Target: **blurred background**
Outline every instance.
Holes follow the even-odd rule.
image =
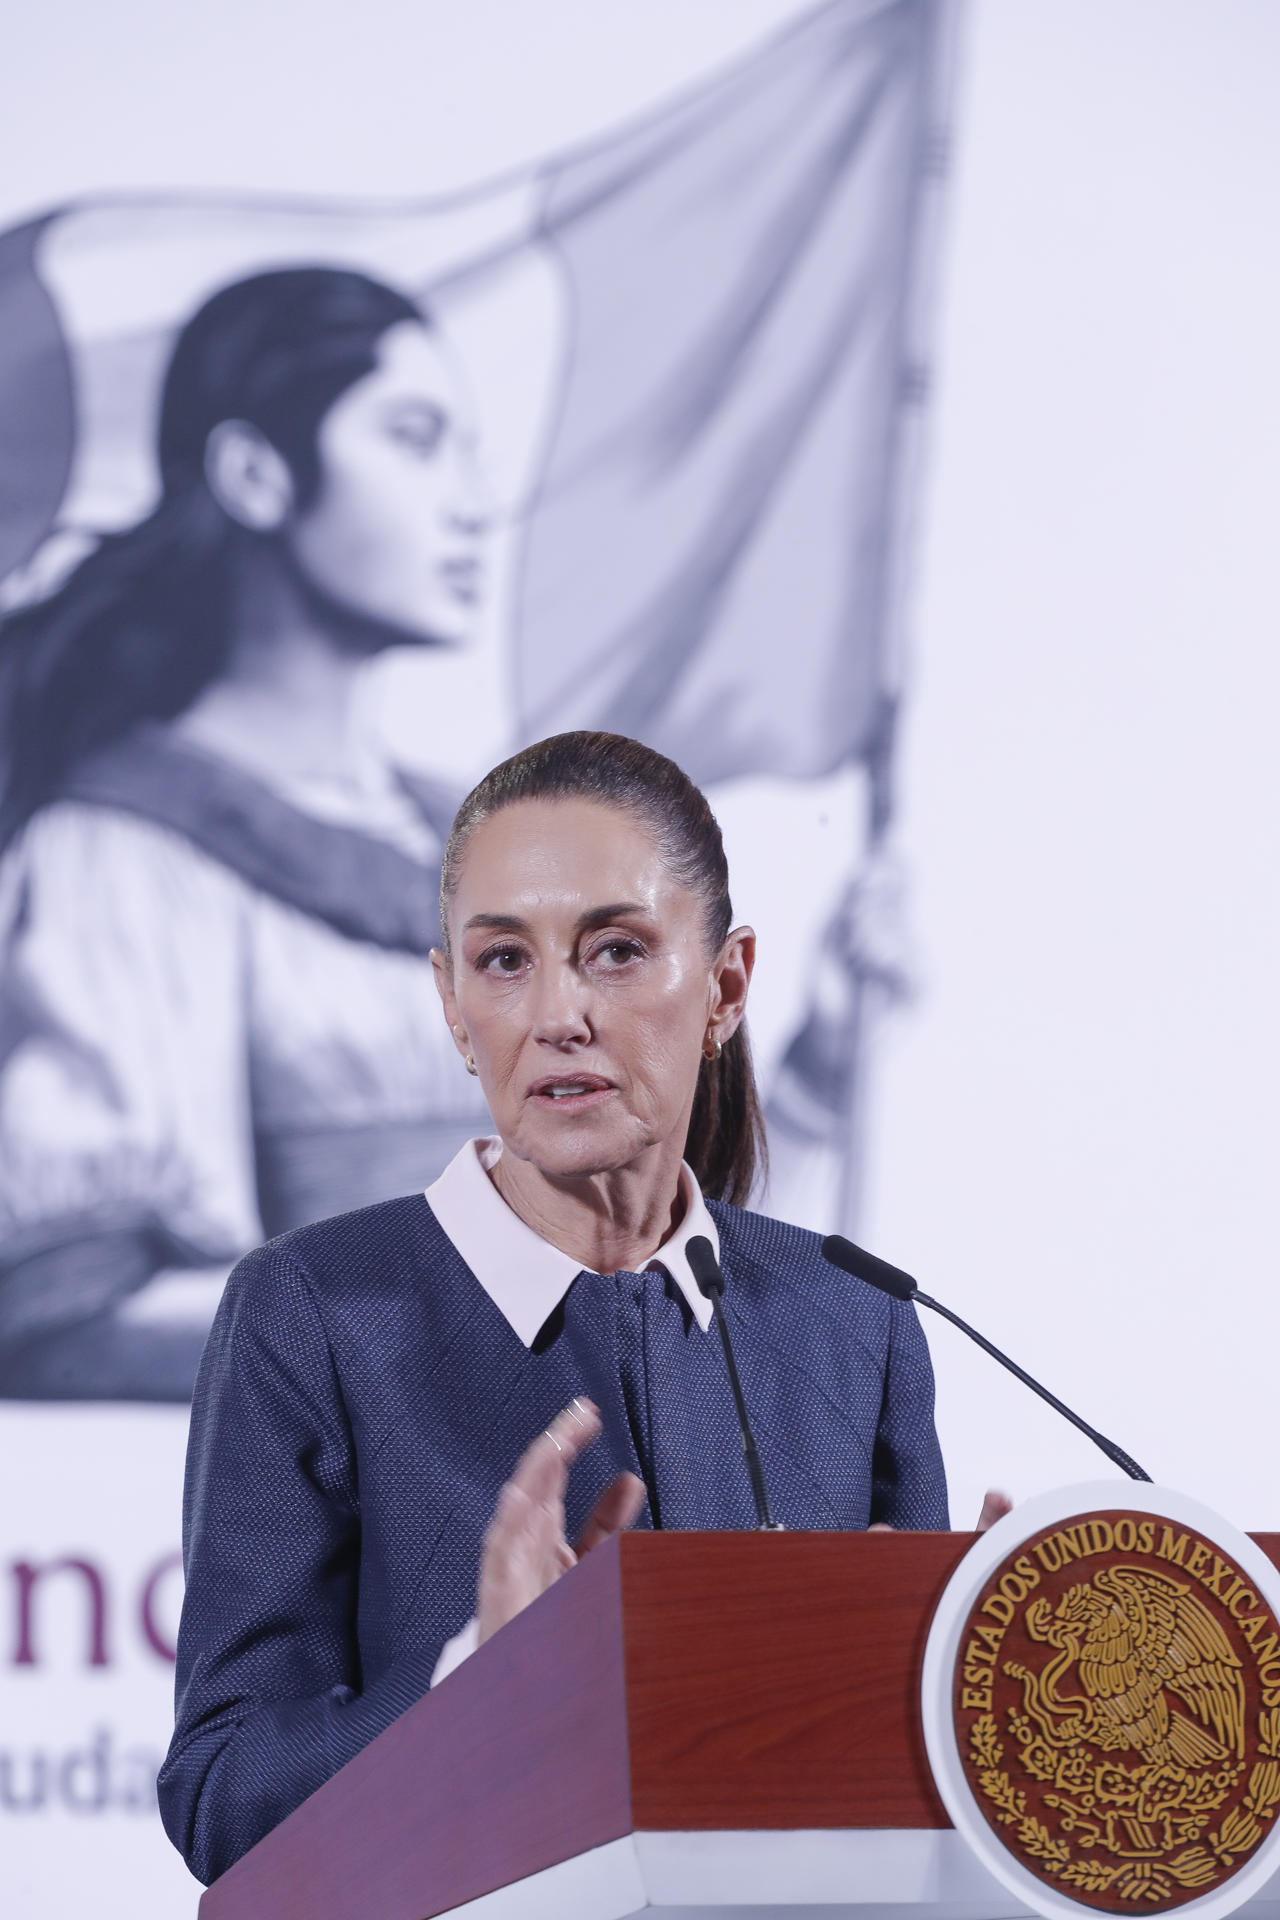
[[[457,795],[511,744],[566,725],[609,725],[653,739],[707,785],[727,832],[738,911],[763,937],[754,1035],[774,1144],[773,1212],[854,1233],[974,1321],[1168,1483],[1251,1529],[1280,1528],[1272,1446],[1280,920],[1275,881],[1280,264],[1274,232],[1280,15],[1263,0],[836,1],[614,0],[247,7],[191,13],[125,0],[106,13],[55,0],[10,26],[0,206],[0,681],[9,843],[0,866],[0,1828],[0,1903],[14,1916],[193,1914],[199,1891],[159,1830],[151,1787],[169,1727],[185,1404],[195,1353],[229,1261],[267,1230],[424,1179],[483,1118],[439,1033],[424,968],[439,837]],[[930,1325],[955,1525],[971,1525],[986,1484],[1028,1493],[1101,1476],[1102,1457],[942,1326]],[[305,496],[308,444],[344,515],[282,559],[279,488]],[[257,407],[300,440],[281,476],[252,433],[220,433],[212,463],[189,451]],[[278,639],[301,605],[310,619],[306,658]]]

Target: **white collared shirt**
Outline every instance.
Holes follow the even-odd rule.
[[[541,1328],[583,1270],[582,1263],[538,1234],[507,1205],[489,1176],[503,1152],[500,1137],[469,1140],[425,1193],[434,1215],[460,1255],[527,1349]],[[644,1271],[662,1267],[679,1289],[703,1333],[710,1330],[712,1303],[699,1290],[688,1263],[688,1240],[704,1234],[719,1257],[719,1235],[691,1169],[682,1162],[678,1181],[685,1204],[680,1225],[644,1263]],[[443,1649],[431,1677],[433,1687],[466,1658],[477,1646],[477,1623],[474,1618]]]
[[[502,1154],[502,1140],[492,1137],[468,1141],[425,1194],[432,1211],[465,1262],[527,1349],[584,1267],[582,1263],[539,1235],[506,1204],[489,1176]],[[679,1179],[684,1210],[680,1225],[645,1262],[643,1271],[663,1267],[680,1290],[700,1328],[706,1333],[711,1324],[711,1304],[697,1286],[688,1263],[688,1240],[703,1234],[719,1256],[718,1233],[690,1167],[682,1162]]]

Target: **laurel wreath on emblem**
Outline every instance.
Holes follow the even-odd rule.
[[[1002,1670],[1022,1685],[1023,1707],[1008,1709],[1008,1725],[1024,1773],[1050,1788],[1042,1803],[1059,1814],[1057,1834],[1028,1809],[1026,1795],[1002,1765],[1005,1749],[994,1713],[982,1713],[969,1730],[970,1761],[995,1823],[1007,1828],[1044,1874],[1084,1894],[1112,1893],[1127,1902],[1162,1901],[1178,1889],[1206,1889],[1256,1846],[1280,1805],[1280,1708],[1259,1712],[1257,1751],[1244,1798],[1211,1829],[1211,1819],[1238,1784],[1245,1768],[1245,1714],[1241,1662],[1215,1617],[1186,1586],[1147,1568],[1112,1565],[1064,1594],[1053,1612],[1044,1599],[1031,1603],[1023,1617],[1029,1637],[1059,1649],[1038,1675],[1011,1661]],[[1057,1688],[1071,1668],[1080,1689],[1064,1697]]]

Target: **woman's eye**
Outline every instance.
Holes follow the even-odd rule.
[[[626,940],[612,940],[603,944],[592,957],[602,961],[609,967],[618,967],[626,964],[639,956],[642,950],[637,942]]]
[[[524,963],[524,954],[519,948],[505,948],[493,949],[483,957],[481,963],[482,970],[501,975],[512,975],[520,971]]]
[[[431,457],[437,451],[447,423],[444,414],[434,407],[424,405],[405,408],[390,416],[387,424],[390,437],[408,451],[421,458]]]

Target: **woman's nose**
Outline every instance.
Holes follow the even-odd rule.
[[[552,1045],[563,1046],[588,1041],[593,1033],[589,1013],[589,989],[574,967],[542,967],[535,978],[533,993],[533,1026],[535,1038]]]
[[[460,454],[457,465],[456,484],[446,509],[446,518],[452,531],[477,539],[486,534],[497,515],[497,502],[475,453],[468,449]]]

